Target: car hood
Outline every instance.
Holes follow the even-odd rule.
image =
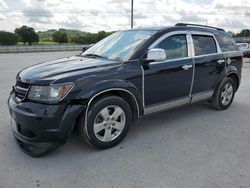
[[[42,81],[53,81],[53,80],[62,78],[68,75],[73,75],[86,70],[99,68],[101,67],[114,66],[120,63],[119,61],[114,61],[103,59],[93,58],[89,58],[78,56],[71,56],[73,57],[69,57],[55,60],[49,61],[31,66],[20,71],[17,76],[17,80],[28,83],[33,83],[39,81],[42,83]]]

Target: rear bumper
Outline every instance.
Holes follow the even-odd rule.
[[[11,126],[15,137],[19,140],[25,143],[41,145],[45,145],[49,143],[57,143],[61,144],[65,143],[72,130],[74,127],[77,118],[85,109],[85,105],[68,105],[64,104],[54,105],[41,104],[32,102],[23,102],[17,103],[11,96],[8,101],[9,110],[11,117]]]

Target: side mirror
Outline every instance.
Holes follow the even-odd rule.
[[[149,61],[162,61],[166,60],[166,53],[164,49],[158,48],[154,48],[156,49],[151,49],[147,52],[147,56],[146,60]]]

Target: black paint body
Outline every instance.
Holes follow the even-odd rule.
[[[57,104],[44,104],[30,101],[26,98],[20,102],[16,100],[14,88],[12,91],[8,102],[10,113],[12,117],[12,125],[15,136],[24,142],[33,143],[48,143],[53,142],[64,143],[70,134],[80,116],[84,116],[86,108],[90,99],[98,93],[111,90],[119,89],[129,91],[135,98],[139,108],[138,117],[144,116],[144,109],[149,106],[179,99],[194,94],[209,90],[214,90],[225,77],[230,74],[234,74],[240,82],[241,76],[242,59],[241,53],[237,51],[229,53],[224,53],[208,56],[189,58],[182,60],[169,61],[165,63],[153,64],[144,61],[148,48],[151,44],[164,34],[175,31],[184,31],[189,30],[211,32],[217,37],[223,31],[193,27],[186,27],[174,27],[155,29],[150,28],[147,30],[156,30],[156,33],[143,44],[133,55],[128,61],[113,61],[102,59],[77,56],[55,60],[35,65],[27,68],[19,72],[17,76],[17,82],[25,83],[29,85],[46,85],[69,82],[74,82],[74,89],[61,101]],[[181,68],[183,66],[195,63],[195,67],[185,71]],[[225,63],[219,64],[216,61],[220,59],[225,59]],[[226,64],[228,58],[232,59],[230,65]],[[193,86],[190,90],[193,81]]]

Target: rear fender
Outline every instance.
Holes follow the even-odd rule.
[[[238,79],[239,79],[240,82],[240,76],[239,76],[237,68],[234,66],[227,66],[225,70],[226,71],[223,71],[219,77],[216,83],[213,88],[214,88],[214,92],[213,97],[214,97],[216,93],[219,88],[221,83],[222,83],[225,78],[226,78],[231,74],[236,74]]]

